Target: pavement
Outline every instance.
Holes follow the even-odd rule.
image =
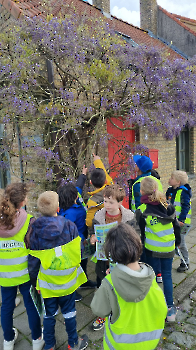
[[[187,349],[196,350],[196,200],[194,208],[195,207],[192,218],[192,228],[186,238],[187,245],[189,250],[190,264],[190,269],[183,273],[177,273],[176,270],[180,263],[179,257],[175,256],[173,263],[172,275],[174,290],[174,300],[178,310],[177,318],[175,323],[165,324],[165,328],[157,350],[168,350]],[[99,331],[93,331],[92,326],[92,322],[95,318],[91,310],[90,305],[92,299],[95,291],[92,289],[78,289],[78,292],[84,297],[81,301],[76,303],[77,315],[77,329],[79,335],[87,334],[89,338],[88,350],[102,350],[103,329]],[[26,313],[21,295],[19,295],[21,302],[15,309],[14,314],[14,326],[18,329],[19,335],[14,348],[16,350],[28,350],[32,349],[31,333],[28,324],[27,314]],[[56,315],[56,326],[55,330],[56,334],[56,350],[67,350],[67,334],[65,330],[64,321],[62,314]],[[95,267],[94,263],[90,262],[89,261],[87,271],[90,279],[94,281],[96,277],[94,271]],[[0,349],[3,349],[3,333],[0,325]]]

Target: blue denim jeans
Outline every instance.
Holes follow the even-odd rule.
[[[169,307],[173,306],[173,293],[172,274],[172,264],[173,258],[160,258],[152,257],[147,255],[147,262],[154,270],[155,274],[159,273],[159,271],[157,270],[159,266],[161,266],[161,270],[163,282],[164,292],[165,297],[168,308]]]
[[[32,339],[34,340],[38,339],[41,335],[42,330],[41,329],[41,325],[40,318],[32,300],[29,290],[31,285],[30,281],[25,283],[18,286],[7,287],[1,287],[2,300],[1,315],[1,322],[4,335],[4,339],[7,341],[11,341],[14,339],[13,322],[13,314],[15,307],[15,300],[17,293],[17,287],[19,287],[20,293],[22,294],[24,302],[28,317],[29,325],[32,335]]]
[[[44,329],[43,333],[44,333],[45,346],[44,349],[50,349],[54,346],[56,342],[55,337],[55,324],[56,322],[55,317],[58,311],[58,306],[60,306],[65,322],[66,329],[68,336],[68,344],[72,347],[78,343],[78,337],[76,329],[76,318],[75,297],[75,292],[67,296],[48,298],[44,299],[46,314],[43,321]]]

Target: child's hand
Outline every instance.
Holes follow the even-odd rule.
[[[92,245],[96,245],[94,244],[98,241],[94,233],[90,238],[90,242]]]
[[[88,168],[85,167],[85,165],[83,165],[82,174],[87,175]]]
[[[88,242],[87,242],[86,238],[83,242],[83,245],[86,246]]]
[[[184,223],[179,221],[179,224],[181,227],[184,226]]]
[[[94,154],[93,152],[92,154],[94,158],[93,162],[94,161],[100,159],[100,157],[99,156]]]

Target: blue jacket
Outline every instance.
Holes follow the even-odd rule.
[[[77,204],[73,204],[70,208],[63,210],[65,209],[60,208],[59,215],[63,216],[73,222],[74,222],[77,227],[79,235],[83,241],[87,238],[88,234],[88,232],[86,224],[86,211],[84,207],[78,198],[77,200]],[[78,192],[82,195],[82,191],[86,178],[85,174],[81,174],[78,179],[76,183],[76,187]]]
[[[135,203],[136,209],[141,205],[140,198],[141,198],[140,187],[140,181],[139,183],[133,184],[133,192],[135,200]],[[138,176],[134,181],[135,183],[139,178],[149,176],[151,175],[151,171],[144,173],[143,174]]]
[[[61,216],[51,217],[42,216],[35,221],[32,225],[32,232],[30,236],[30,249],[35,250],[42,250],[49,249],[66,244],[78,236],[78,231],[76,225],[70,221]],[[40,266],[40,260],[30,255],[28,257],[28,266],[30,278],[33,285],[35,285]]]
[[[169,201],[170,199],[171,204],[174,204],[175,199],[177,191],[181,189],[182,189],[181,198],[181,211],[180,215],[178,219],[180,222],[184,222],[189,211],[190,207],[190,201],[192,196],[192,192],[191,188],[189,184],[184,184],[186,185],[180,186],[175,189],[173,187],[169,187],[167,191],[166,192],[166,197]]]

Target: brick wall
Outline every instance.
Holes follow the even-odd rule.
[[[156,36],[157,34],[157,13],[158,9],[157,2],[156,0],[140,0],[140,27],[145,30],[149,30],[155,34]]]
[[[110,0],[93,0],[93,5],[97,7],[98,8],[103,10],[103,12],[108,13],[110,13]]]
[[[144,129],[140,131],[140,143],[146,146],[151,149],[158,149],[158,171],[161,177],[161,181],[165,192],[168,187],[168,180],[173,170],[176,170],[176,143],[175,139],[168,141],[162,138],[161,135],[157,136],[152,135],[148,134]],[[195,174],[196,166],[196,128],[192,128],[190,131],[190,164],[189,183],[192,189],[192,202],[194,210],[194,213],[196,213],[196,178]]]
[[[145,145],[146,146],[151,149],[158,149],[158,169],[157,169],[160,175],[163,188],[164,192],[167,189],[169,176],[170,176],[172,171],[176,169],[176,144],[175,139],[171,141],[167,141],[160,136],[162,135],[154,136],[156,135],[151,135],[143,129],[141,130],[140,131],[140,143]]]

